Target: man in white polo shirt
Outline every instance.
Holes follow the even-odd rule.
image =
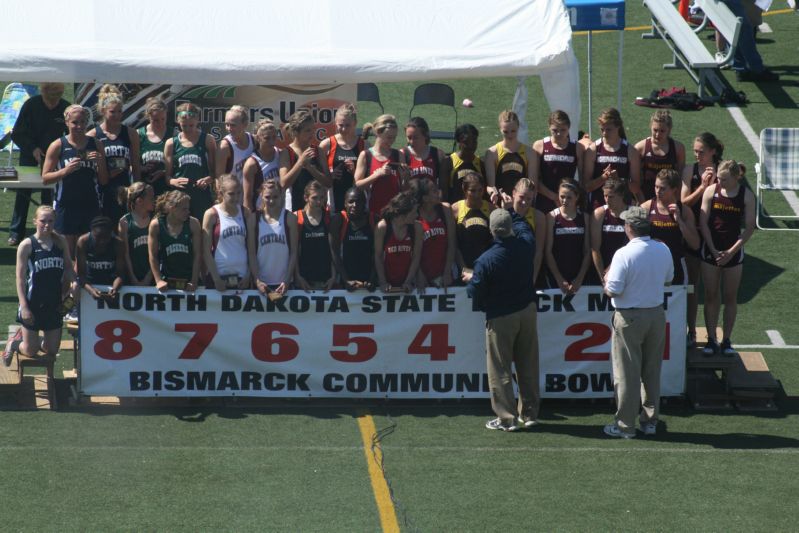
[[[614,422],[605,426],[603,431],[610,436],[630,439],[635,436],[635,419],[640,409],[640,429],[646,435],[654,435],[656,431],[660,398],[660,374],[665,342],[664,286],[669,285],[673,277],[673,263],[669,249],[664,243],[649,238],[650,228],[647,211],[634,205],[621,213],[629,242],[616,252],[604,281],[604,291],[610,297],[615,310],[613,314],[612,363],[617,410]]]

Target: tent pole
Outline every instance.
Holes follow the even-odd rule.
[[[618,104],[617,108],[621,114],[622,108],[622,64],[623,50],[624,34],[624,30],[619,31],[618,61],[618,79],[617,100]]]
[[[593,139],[592,130],[593,113],[592,108],[592,31],[588,30],[587,66],[588,82],[588,133],[590,138]]]

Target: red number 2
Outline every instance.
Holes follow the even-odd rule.
[[[611,339],[611,331],[610,327],[604,324],[594,323],[579,323],[570,325],[566,330],[565,334],[571,336],[582,336],[587,332],[591,332],[589,336],[572,343],[566,348],[565,355],[565,361],[605,361],[609,360],[610,352],[586,353],[585,350],[605,344]]]

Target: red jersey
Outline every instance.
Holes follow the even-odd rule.
[[[413,251],[413,238],[414,226],[409,224],[406,228],[406,234],[404,238],[399,240],[393,232],[391,223],[388,223],[386,236],[383,248],[384,256],[384,265],[386,280],[389,285],[398,287],[404,284],[409,272],[412,261]]]
[[[660,170],[666,169],[677,170],[677,151],[675,141],[671,138],[668,139],[668,151],[665,155],[661,156],[654,153],[652,146],[651,138],[646,138],[645,143],[644,155],[641,160],[642,176],[641,187],[645,200],[649,200],[655,198],[655,179]]]
[[[714,189],[708,223],[714,246],[717,250],[726,250],[733,246],[739,237],[745,211],[745,187],[740,184],[737,195],[733,197],[722,196],[720,184],[716,183]]]
[[[627,244],[628,240],[624,228],[625,223],[621,218],[614,216],[612,212],[607,205],[604,205],[605,211],[602,223],[601,236],[600,253],[606,270],[609,266],[616,251]]]
[[[651,227],[650,234],[651,238],[659,240],[668,246],[672,256],[674,265],[674,277],[671,284],[682,284],[684,280],[684,274],[682,266],[682,260],[685,254],[685,250],[683,237],[678,224],[672,215],[668,212],[664,214],[659,212],[655,200],[652,200],[648,215],[648,219]],[[677,208],[681,210],[682,206],[678,201]]]
[[[382,210],[394,196],[400,192],[400,179],[397,167],[393,167],[388,175],[383,176],[376,181],[372,183],[369,201],[369,206],[370,212],[378,216]],[[391,153],[389,158],[383,161],[379,161],[374,155],[372,149],[366,150],[367,177],[371,175],[386,164],[399,162],[399,151],[395,149],[391,149]]]
[[[543,151],[541,159],[541,165],[540,180],[543,185],[557,194],[559,185],[564,178],[574,179],[577,168],[577,143],[570,141],[565,149],[560,149],[554,146],[549,136],[543,139]],[[538,193],[535,203],[535,207],[546,214],[555,208],[557,203]]]
[[[608,166],[617,172],[619,179],[628,183],[630,178],[629,153],[630,147],[626,139],[621,139],[621,143],[618,151],[611,151],[603,142],[601,138],[595,141],[596,147],[596,153],[594,170],[591,180],[599,178]],[[602,189],[601,187],[589,193],[589,205],[594,209],[604,204],[604,198]]]
[[[421,262],[420,267],[424,275],[428,282],[443,275],[446,263],[448,242],[447,228],[442,206],[438,204],[435,209],[436,217],[433,221],[429,221],[420,216],[419,219],[423,229],[423,240]]]
[[[577,277],[582,266],[585,235],[585,218],[582,212],[578,210],[576,216],[570,220],[561,213],[560,209],[556,208],[552,212],[555,216],[552,239],[552,251],[555,262],[562,277],[572,283]]]
[[[403,151],[405,162],[409,167],[411,179],[421,178],[425,177],[437,183],[439,171],[438,149],[430,145],[426,159],[420,159],[413,155],[407,147]]]

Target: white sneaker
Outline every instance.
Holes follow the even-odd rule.
[[[639,428],[642,433],[647,436],[651,436],[656,435],[657,431],[657,421],[649,421],[647,422],[640,422]]]
[[[530,418],[526,418],[518,417],[517,421],[520,426],[526,429],[529,429],[539,425],[538,420]]]
[[[496,418],[488,421],[484,426],[488,429],[497,430],[511,432],[518,431],[519,427],[513,424],[509,425],[504,424],[500,418]]]
[[[64,317],[64,321],[68,323],[78,323],[78,315],[77,310],[78,309],[74,308]]]
[[[604,426],[603,430],[606,435],[617,438],[630,439],[635,438],[635,433],[628,433],[624,431],[614,422]]]

